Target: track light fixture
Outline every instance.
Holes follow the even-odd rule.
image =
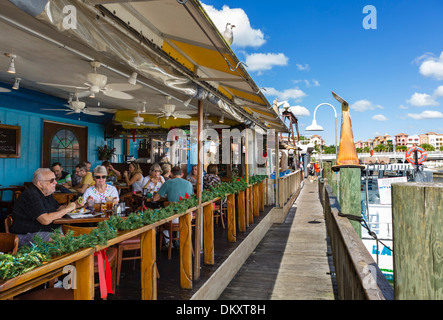
[[[15,66],[15,61],[16,55],[8,53],[4,53],[6,54],[4,55],[12,59],[11,60],[8,70],[6,71],[11,74],[15,74],[16,73]]]
[[[219,118],[219,123],[224,123],[224,115],[223,113],[220,119]]]
[[[19,89],[19,85],[20,85],[21,78],[15,78],[15,81],[13,86],[12,89],[17,90]]]
[[[135,73],[134,71],[130,77],[129,76],[128,82],[129,84],[136,85],[137,75],[136,71]]]

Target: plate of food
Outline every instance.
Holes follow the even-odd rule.
[[[78,208],[80,209],[76,209],[70,212],[70,214],[85,214],[91,212],[91,210],[84,208]]]

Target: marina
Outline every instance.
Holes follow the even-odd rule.
[[[328,65],[333,89],[324,78],[315,80],[317,70],[328,69],[307,61],[290,60],[282,53],[257,53],[269,39],[255,25],[268,23],[268,17],[250,22],[244,9],[193,0],[132,1],[126,0],[49,0],[27,1],[11,0],[0,3],[0,182],[0,300],[88,300],[97,302],[159,300],[164,302],[153,306],[166,316],[232,314],[270,311],[265,301],[302,301],[443,299],[442,233],[443,179],[443,134],[432,131],[439,128],[432,119],[441,119],[443,114],[436,110],[415,114],[412,107],[438,107],[443,94],[443,85],[433,89],[434,95],[414,93],[397,115],[392,109],[399,101],[368,101],[364,95],[378,91],[347,72],[348,68],[370,77],[378,70],[371,65],[371,72],[346,65],[352,58],[341,50],[329,61],[322,55],[321,60]],[[293,2],[285,2],[291,15],[302,14],[298,19],[280,19],[289,25],[311,13],[323,12],[330,25],[321,32],[322,41],[332,41],[326,34],[338,25],[328,4],[313,11]],[[415,60],[422,77],[436,77],[435,73],[423,74],[424,66],[443,63],[443,59],[428,53],[418,58],[406,56],[405,61]],[[426,120],[427,133],[384,135],[378,131],[420,127],[416,121]],[[270,85],[283,77],[273,68],[292,68],[289,89],[275,88]],[[305,43],[293,41],[313,59],[311,44],[324,44],[314,37]],[[263,2],[243,3],[254,14],[264,11]],[[324,105],[335,111],[328,118],[316,110]],[[362,10],[375,20],[376,8],[371,5]],[[363,11],[354,3],[348,2],[345,10]],[[354,138],[373,135],[374,139],[354,142]],[[402,84],[409,88],[425,88],[417,83]],[[284,42],[292,46],[292,28]],[[343,79],[355,81],[355,87],[339,82]],[[251,301],[252,310],[236,302]],[[368,32],[368,19],[363,19],[363,32]],[[217,311],[200,301],[212,301]],[[397,125],[394,116],[410,125]],[[341,14],[342,2],[332,8]],[[309,109],[300,104],[309,98]],[[348,33],[347,23],[338,28]],[[382,112],[393,112],[389,120]],[[278,48],[272,41],[267,48]]]

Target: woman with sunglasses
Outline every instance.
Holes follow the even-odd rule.
[[[164,177],[160,174],[162,174],[162,170],[159,164],[155,163],[150,168],[149,176],[145,178],[144,185],[143,189],[147,189],[152,192],[153,191],[157,192],[163,184],[165,181]]]
[[[115,204],[118,204],[119,200],[118,193],[116,187],[106,184],[107,174],[107,169],[103,166],[96,166],[92,173],[93,179],[95,181],[95,185],[88,188],[83,195],[83,201],[82,206],[92,200],[96,203],[101,203],[99,202],[105,203],[108,198],[112,198]]]

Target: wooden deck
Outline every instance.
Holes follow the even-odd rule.
[[[219,299],[228,300],[336,300],[332,261],[328,252],[328,244],[324,219],[320,202],[318,196],[317,184],[306,181],[299,197],[291,209],[284,223],[280,224],[274,224],[234,278],[221,295]]]
[[[179,260],[179,251],[173,248],[171,260],[167,259],[167,251],[157,252],[157,264],[160,275],[157,284],[157,296],[158,300],[191,300],[192,298],[214,273],[251,232],[255,229],[271,210],[271,207],[265,207],[264,212],[261,212],[259,217],[254,217],[254,223],[250,224],[246,232],[237,232],[237,242],[233,243],[228,241],[227,230],[222,228],[221,222],[214,224],[214,244],[215,250],[214,265],[206,265],[202,263],[201,268],[201,275],[199,280],[193,280],[193,289],[184,289],[180,288]],[[122,274],[120,284],[117,288],[115,294],[108,295],[108,300],[140,300],[141,293],[140,284],[140,260],[125,261],[122,266]],[[95,300],[100,300],[99,292],[96,288]],[[203,262],[203,252],[200,259]]]

